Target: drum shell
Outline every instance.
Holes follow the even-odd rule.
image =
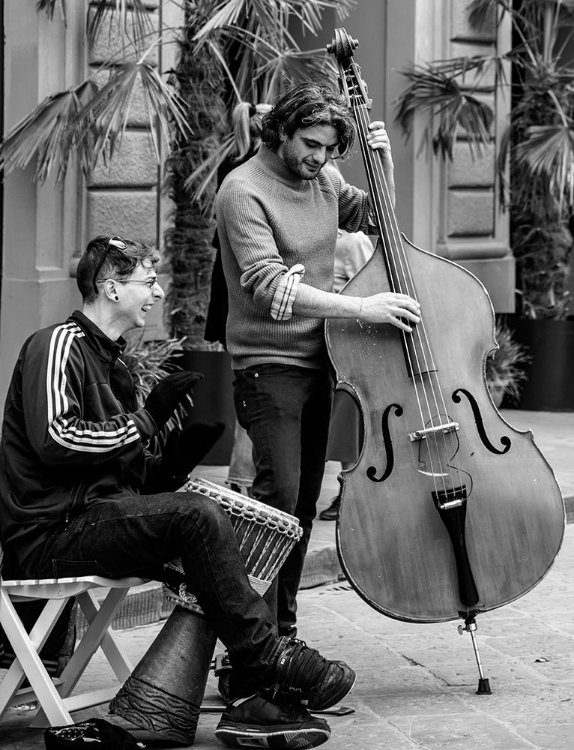
[[[109,711],[142,728],[169,740],[191,745],[194,740],[211,661],[216,642],[215,632],[203,617],[176,606],[160,632],[131,675],[110,704]]]

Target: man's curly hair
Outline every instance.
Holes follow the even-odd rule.
[[[276,102],[272,110],[263,119],[262,140],[271,150],[276,150],[280,144],[280,134],[283,133],[291,139],[297,129],[326,125],[333,126],[339,137],[339,156],[345,157],[353,145],[356,132],[355,122],[343,96],[327,83],[309,83],[292,85]]]

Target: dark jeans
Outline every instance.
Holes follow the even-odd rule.
[[[277,651],[277,633],[269,607],[250,585],[242,559],[236,535],[228,515],[211,499],[195,493],[165,493],[154,495],[98,500],[51,537],[44,550],[36,574],[42,577],[59,577],[85,575],[100,575],[113,578],[138,575],[161,580],[162,564],[181,557],[187,585],[195,595],[206,616],[227,648],[238,683],[245,684],[245,695],[264,685],[264,677]]]
[[[314,369],[276,364],[266,364],[235,371],[234,392],[235,405],[239,423],[246,429],[253,444],[253,455],[256,473],[252,488],[253,498],[298,518],[303,530],[303,536],[290,553],[277,578],[276,584],[266,596],[272,610],[276,607],[279,633],[289,635],[296,634],[296,598],[324,473],[333,387],[332,379],[328,369]]]

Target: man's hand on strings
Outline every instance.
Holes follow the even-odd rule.
[[[420,305],[416,300],[405,294],[390,292],[385,292],[361,299],[360,319],[372,323],[388,323],[407,332],[411,332],[412,328],[408,323],[415,324],[420,321]]]
[[[380,150],[381,155],[385,172],[392,170],[393,166],[390,142],[388,134],[385,127],[385,123],[381,121],[374,121],[369,124],[369,132],[367,136],[368,145],[373,149]]]

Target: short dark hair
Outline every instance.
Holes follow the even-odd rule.
[[[123,279],[131,277],[138,264],[146,262],[151,267],[156,266],[160,259],[159,254],[151,244],[127,239],[112,235],[101,235],[91,239],[78,263],[76,274],[76,282],[84,302],[92,302],[97,296],[94,287],[94,274],[104,254],[106,254],[105,259],[98,273],[98,279],[111,278]],[[125,245],[124,249],[119,247],[109,240],[118,240]]]
[[[339,139],[339,156],[345,156],[353,146],[356,132],[355,122],[344,97],[329,84],[307,82],[291,86],[276,102],[272,110],[263,119],[262,140],[271,150],[276,150],[280,144],[280,135],[281,131],[291,139],[295,132],[298,128],[307,128],[323,125],[330,125],[337,131]]]

